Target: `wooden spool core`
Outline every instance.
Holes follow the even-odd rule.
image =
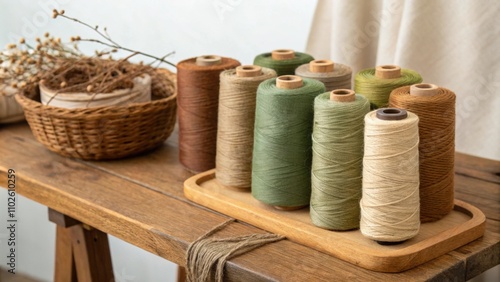
[[[314,73],[322,73],[333,72],[334,68],[334,64],[333,61],[329,60],[314,60],[309,63],[309,70]]]
[[[205,56],[200,56],[196,58],[196,65],[201,66],[211,66],[221,64],[222,60],[220,56],[212,55],[203,55]]]
[[[285,89],[294,89],[299,88],[303,86],[303,80],[301,77],[294,75],[283,75],[276,78],[276,85],[278,88]]]
[[[295,53],[293,50],[287,49],[280,49],[276,50],[273,50],[271,54],[272,59],[275,60],[286,60],[295,58]]]
[[[420,84],[415,84],[411,86],[410,87],[410,95],[415,96],[433,96],[439,93],[439,87],[433,84],[422,83]]]
[[[397,108],[382,108],[377,110],[376,115],[377,118],[383,120],[401,120],[406,119],[408,115],[406,110]]]
[[[262,74],[262,69],[260,66],[250,65],[244,65],[242,66],[238,66],[236,69],[236,75],[239,77],[254,77],[258,76]]]
[[[330,100],[338,102],[352,102],[356,100],[355,92],[353,90],[349,89],[337,89],[330,92]]]
[[[375,75],[377,78],[388,79],[392,79],[401,77],[401,69],[399,66],[393,65],[383,65],[381,66],[377,66],[375,70]]]

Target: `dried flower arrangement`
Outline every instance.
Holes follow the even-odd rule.
[[[38,45],[33,48],[22,39],[20,43],[26,50],[13,46],[9,49],[21,49],[19,54],[11,61],[11,57],[5,57],[9,62],[7,69],[9,75],[3,81],[16,86],[19,92],[15,99],[22,105],[27,120],[37,140],[44,144],[51,150],[64,156],[96,160],[121,158],[149,150],[161,144],[172,132],[175,124],[176,110],[175,75],[166,69],[158,68],[161,63],[173,64],[165,60],[172,52],[160,58],[121,46],[108,35],[105,27],[103,33],[98,26],[94,27],[77,19],[65,15],[64,11],[53,10],[53,18],[61,17],[81,24],[97,32],[105,41],[94,39],[84,39],[79,36],[71,38],[72,48],[68,47],[59,40],[48,35],[43,40],[37,39]],[[89,102],[103,94],[110,94],[105,98],[114,99],[116,93],[123,90],[135,89],[136,82],[138,77],[143,78],[149,77],[152,100],[145,101],[126,101],[133,103],[99,105],[91,107]],[[50,104],[50,100],[68,94],[78,100],[77,93],[86,96],[87,102],[76,107],[62,107]],[[100,51],[91,56],[85,56],[79,50],[77,44],[81,41],[88,41],[101,44],[112,49]],[[146,56],[155,60],[148,64],[141,63],[135,64],[127,60],[136,55]],[[130,52],[128,57],[117,60],[110,57],[119,49]],[[29,64],[26,68],[16,71],[12,63],[16,62],[21,57],[23,64]],[[44,93],[44,87],[54,92],[46,104],[41,97]],[[6,52],[4,56],[11,56],[12,52]],[[29,66],[33,71],[25,72]]]

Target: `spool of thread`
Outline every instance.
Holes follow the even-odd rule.
[[[398,66],[392,65],[384,65],[374,68],[366,69],[361,71],[356,74],[354,88],[355,92],[364,96],[370,101],[372,109],[387,107],[389,102],[389,98],[391,91],[397,88],[422,82],[422,77],[415,71],[407,69],[402,69]]]
[[[247,65],[224,71],[220,75],[220,90],[219,103],[216,166],[216,178],[223,185],[230,187],[241,189],[250,189],[251,185],[251,179],[253,143],[255,114],[256,95],[259,84],[263,81],[277,76],[275,70],[252,65]]]
[[[420,139],[419,148],[420,192],[420,214],[421,222],[431,222],[442,218],[452,210],[454,205],[454,186],[455,122],[455,94],[450,90],[431,84],[418,84],[394,89],[390,96],[390,106],[406,109],[419,116],[419,135]]]
[[[295,75],[295,69],[301,65],[309,62],[315,59],[312,56],[308,54],[286,49],[279,49],[273,51],[270,53],[264,53],[259,55],[255,57],[254,61],[254,65],[270,68],[275,70],[278,76],[285,75]]]
[[[179,159],[182,165],[189,170],[195,172],[205,171],[215,167],[217,129],[219,86],[219,75],[224,70],[234,68],[240,65],[237,60],[211,55],[187,59],[182,61],[177,64],[177,78],[178,94],[177,98],[178,108],[179,138]]]
[[[313,105],[315,97],[325,91],[324,85],[320,81],[289,75],[266,80],[260,84],[257,93],[254,139],[254,147],[252,169],[252,194],[257,200],[280,209],[291,210],[307,206],[310,200],[311,186],[311,139],[313,119]]]
[[[324,83],[327,91],[331,91],[337,89],[351,89],[351,82],[352,70],[349,66],[337,63],[334,64],[331,60],[314,60],[306,64],[300,66],[295,70],[295,74],[302,77],[316,79]]]
[[[311,193],[310,212],[312,223],[322,228],[334,230],[346,230],[358,228],[360,213],[359,200],[361,199],[362,181],[363,139],[364,117],[370,110],[369,100],[360,95],[356,95],[353,90],[345,89],[339,89],[319,95],[315,100],[314,107],[314,122],[312,138],[312,148],[313,152],[312,161],[311,181],[312,189]]]
[[[419,213],[419,181],[418,158],[418,118],[415,114],[402,109],[392,108],[384,108],[368,113],[365,117],[364,151],[363,164],[362,197],[360,204],[361,211],[360,230],[363,235],[380,243],[396,243],[404,241],[413,237],[418,233],[420,224]]]

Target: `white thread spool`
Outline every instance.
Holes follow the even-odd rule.
[[[414,114],[401,109],[391,108],[383,108],[369,113],[365,117],[365,145],[363,163],[363,179],[362,198],[360,202],[361,213],[360,230],[363,235],[382,244],[392,244],[401,242],[413,237],[418,233],[420,225],[419,202],[419,175],[418,146],[419,142],[418,127],[418,117]]]

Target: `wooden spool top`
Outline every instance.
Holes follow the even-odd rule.
[[[337,89],[330,92],[330,100],[338,102],[352,102],[356,100],[355,92],[353,90],[349,89]]]
[[[274,50],[271,52],[271,56],[273,60],[286,60],[295,58],[295,53],[293,50],[287,49],[276,49],[278,50]]]
[[[401,120],[406,119],[408,115],[406,110],[397,108],[381,108],[376,111],[376,116],[378,119],[385,120]]]
[[[415,96],[433,96],[439,93],[439,87],[433,84],[422,83],[420,84],[415,84],[411,86],[410,87],[410,95]]]
[[[399,66],[393,65],[383,65],[381,66],[377,66],[375,69],[375,75],[377,78],[388,79],[392,79],[401,77],[401,69]]]
[[[196,58],[196,65],[201,66],[211,66],[221,64],[222,60],[223,59],[219,56],[213,55],[204,55]]]
[[[238,66],[236,69],[236,75],[239,77],[254,77],[258,76],[262,74],[262,69],[260,66],[252,65],[244,65],[242,66]]]
[[[300,76],[292,75],[283,75],[276,78],[276,85],[278,88],[285,89],[294,89],[299,88],[303,86],[303,80]]]
[[[334,64],[333,61],[329,60],[314,60],[309,63],[309,70],[314,73],[320,73],[333,72],[334,68]]]

